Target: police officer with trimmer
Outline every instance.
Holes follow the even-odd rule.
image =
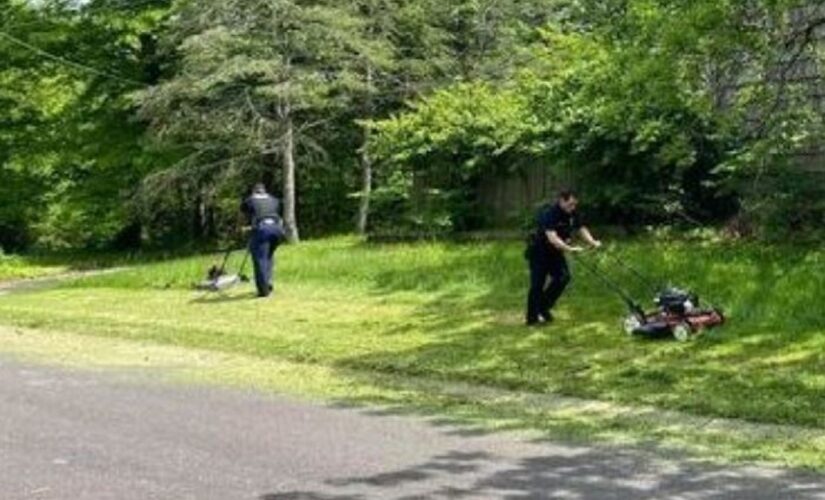
[[[549,323],[553,321],[551,310],[564,292],[572,277],[564,254],[568,252],[578,253],[584,250],[578,246],[571,246],[570,242],[574,232],[578,231],[583,239],[594,248],[601,248],[601,242],[595,239],[582,221],[578,213],[578,199],[572,190],[563,190],[559,195],[557,202],[542,209],[538,217],[536,230],[531,236],[526,254],[530,270],[530,286],[526,322],[528,326],[535,326]],[[548,286],[548,276],[551,280]]]
[[[255,275],[255,281],[259,297],[267,297],[273,292],[273,273],[275,265],[274,254],[277,249],[286,239],[280,214],[280,201],[268,193],[264,185],[259,183],[254,186],[251,195],[242,202],[241,210],[248,218],[252,229],[251,234],[249,248],[253,260]]]

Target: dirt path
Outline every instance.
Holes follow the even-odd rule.
[[[36,291],[47,289],[69,280],[93,276],[111,274],[125,270],[127,268],[110,268],[85,271],[77,271],[30,279],[14,280],[4,282],[0,281],[0,297],[14,293],[20,293]]]

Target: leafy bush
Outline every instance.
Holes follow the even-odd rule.
[[[798,1],[753,4],[748,10],[729,2],[692,2],[680,5],[664,2],[631,2],[615,12],[584,1],[570,26],[547,27],[532,45],[530,61],[508,80],[459,82],[415,103],[408,112],[376,124],[375,149],[390,166],[426,174],[427,188],[453,190],[472,184],[480,176],[502,171],[517,172],[525,165],[539,164],[564,173],[586,194],[590,205],[603,222],[627,224],[671,223],[708,224],[727,220],[741,209],[741,199],[763,202],[765,196],[746,187],[756,179],[765,179],[765,168],[776,175],[776,185],[768,184],[776,209],[789,194],[813,193],[787,182],[796,166],[790,160],[804,143],[816,139],[822,114],[812,109],[807,84],[789,79],[778,81],[762,77],[773,71],[786,76],[799,68],[788,67],[790,50],[802,56],[813,51],[802,38],[787,35],[800,27],[788,25]],[[755,18],[770,20],[764,29],[744,36],[741,28]],[[818,220],[820,209],[806,210],[805,220]],[[779,211],[775,217],[786,220],[794,215]]]

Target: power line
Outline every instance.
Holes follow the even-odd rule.
[[[168,7],[168,5],[159,5],[162,3],[170,4],[170,0],[152,0],[138,1],[124,0],[119,2],[104,2],[89,6],[89,7],[101,9],[133,9],[141,7],[156,7],[161,8]]]
[[[143,87],[148,87],[148,85],[142,82],[124,77],[102,70],[74,61],[67,59],[30,44],[5,32],[0,31],[0,37],[13,44],[26,49],[48,59],[70,67],[110,79],[126,83]]]

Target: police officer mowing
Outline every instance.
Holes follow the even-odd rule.
[[[275,251],[286,239],[279,211],[280,207],[280,201],[272,195],[268,194],[264,185],[259,183],[254,186],[251,195],[241,204],[241,211],[248,217],[251,228],[251,234],[249,248],[253,260],[255,275],[255,281],[259,297],[267,297],[273,292],[273,273],[275,265]]]
[[[529,327],[553,322],[552,309],[569,284],[571,277],[565,254],[571,252],[577,253],[584,250],[579,246],[571,246],[571,239],[574,232],[578,231],[585,242],[595,248],[601,247],[601,242],[596,240],[582,221],[578,213],[578,200],[574,191],[562,190],[555,204],[544,207],[538,215],[536,232],[531,235],[526,256],[529,262],[530,276],[526,323]]]

